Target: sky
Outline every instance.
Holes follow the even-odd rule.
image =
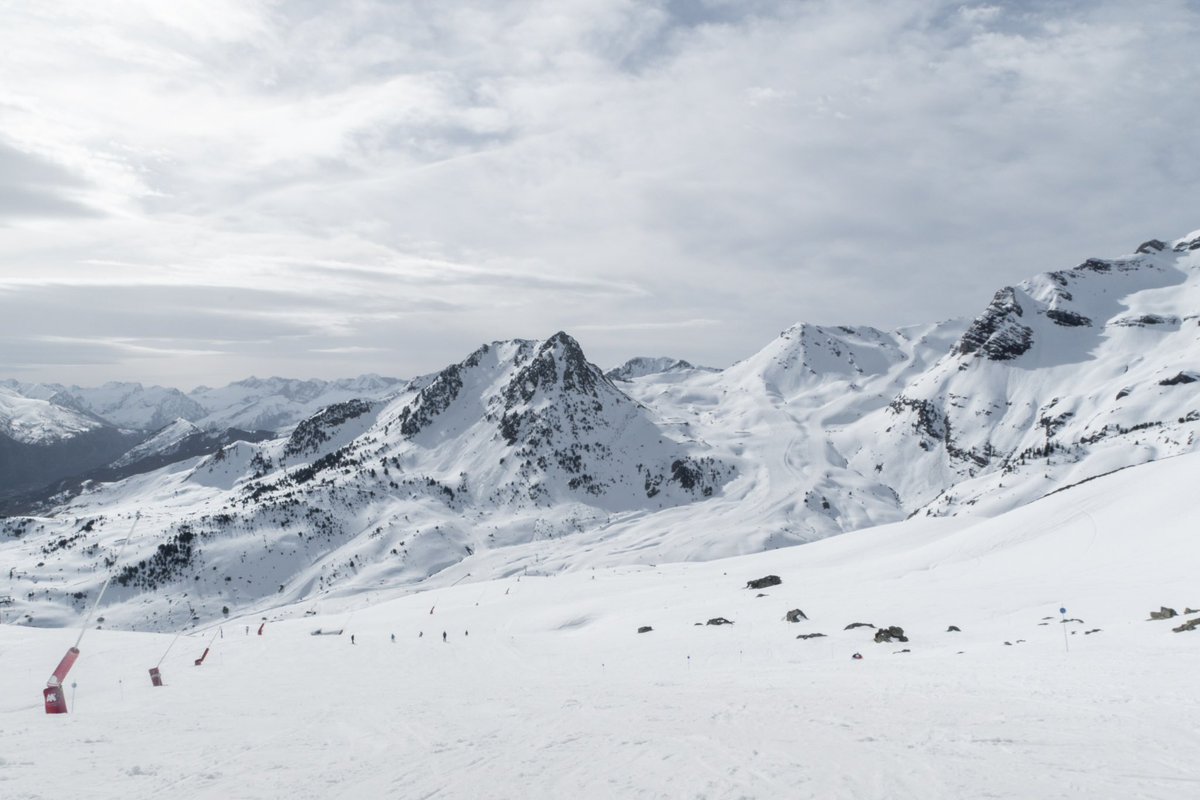
[[[0,378],[92,385],[118,379],[191,388],[257,375],[334,378],[369,372],[408,378],[460,360],[482,342],[568,331],[603,368],[637,355],[668,355],[719,367],[749,356],[796,321],[893,327],[978,314],[999,287],[1092,257],[1126,255],[1147,238],[1176,238],[1200,227],[1200,58],[1200,3],[1190,0],[979,3],[899,0],[590,0],[341,2],[232,0],[0,2]]]

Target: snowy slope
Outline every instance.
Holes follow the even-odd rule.
[[[872,524],[903,519],[901,499],[870,470],[862,473],[850,467],[832,443],[833,434],[846,424],[887,405],[906,383],[931,365],[963,331],[963,322],[947,322],[886,332],[866,327],[827,327],[802,324],[792,327],[751,357],[715,374],[653,375],[629,382],[627,391],[681,431],[702,439],[718,453],[745,461],[741,477],[703,511],[706,517],[719,517],[725,523],[720,537],[697,537],[690,546],[682,540],[662,553],[664,558],[701,557],[705,551],[719,556],[799,543]],[[644,520],[645,536],[657,528],[680,540],[679,532],[693,528],[688,521]]]
[[[166,455],[177,450],[183,441],[201,432],[200,428],[184,419],[178,418],[154,433],[151,437],[129,451],[113,462],[112,466],[117,467],[127,466],[140,460],[158,455]]]
[[[1064,797],[1178,799],[1200,782],[1200,702],[1192,689],[1200,661],[1200,631],[1173,633],[1180,620],[1147,621],[1150,610],[1200,608],[1193,572],[1200,552],[1191,521],[1191,489],[1200,478],[1200,456],[1190,455],[1126,470],[990,519],[916,519],[792,548],[713,562],[578,570],[546,578],[529,573],[413,594],[392,588],[256,612],[185,636],[93,630],[71,675],[70,715],[51,718],[41,711],[41,688],[75,633],[0,625],[0,731],[4,731],[0,778],[5,796],[34,799],[76,795],[86,785],[88,797],[300,798],[419,797],[784,797],[868,800]],[[875,643],[873,628],[844,629],[853,622],[902,627],[909,642]],[[782,584],[758,593],[745,583],[772,573]],[[160,662],[167,686],[152,688],[145,670]],[[808,617],[795,625],[783,620],[796,607]],[[734,625],[696,625],[721,615]],[[345,631],[341,636],[311,636],[316,629]],[[211,644],[203,667],[191,663]]]

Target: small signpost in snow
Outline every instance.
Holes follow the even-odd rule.
[[[1060,614],[1062,617],[1061,623],[1063,631],[1065,652],[1069,652],[1069,644],[1067,636],[1066,623],[1066,617],[1067,609],[1064,607],[1060,607]]]

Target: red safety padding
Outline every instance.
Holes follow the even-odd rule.
[[[59,686],[63,684],[68,673],[80,655],[79,649],[72,647],[67,652],[57,666],[48,682],[48,686]]]

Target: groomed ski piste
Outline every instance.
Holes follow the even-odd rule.
[[[1195,521],[1200,455],[1187,455],[1118,471],[993,518],[917,518],[796,547],[704,563],[643,565],[521,575],[411,594],[383,591],[264,612],[184,635],[170,648],[171,634],[91,630],[67,685],[70,714],[43,714],[42,688],[77,631],[0,625],[0,798],[459,798],[664,797],[677,798],[1183,798],[1200,796],[1200,629],[1174,633],[1200,609],[1200,546]],[[872,627],[845,628],[855,622],[902,627],[908,641],[876,643]],[[152,687],[147,670],[160,661],[165,687]],[[746,582],[776,575],[781,584],[755,591]],[[1181,612],[1174,619],[1148,620],[1162,605]],[[784,621],[791,609],[802,609],[808,620]],[[193,665],[214,635],[202,666]],[[702,624],[721,616],[733,625]]]

